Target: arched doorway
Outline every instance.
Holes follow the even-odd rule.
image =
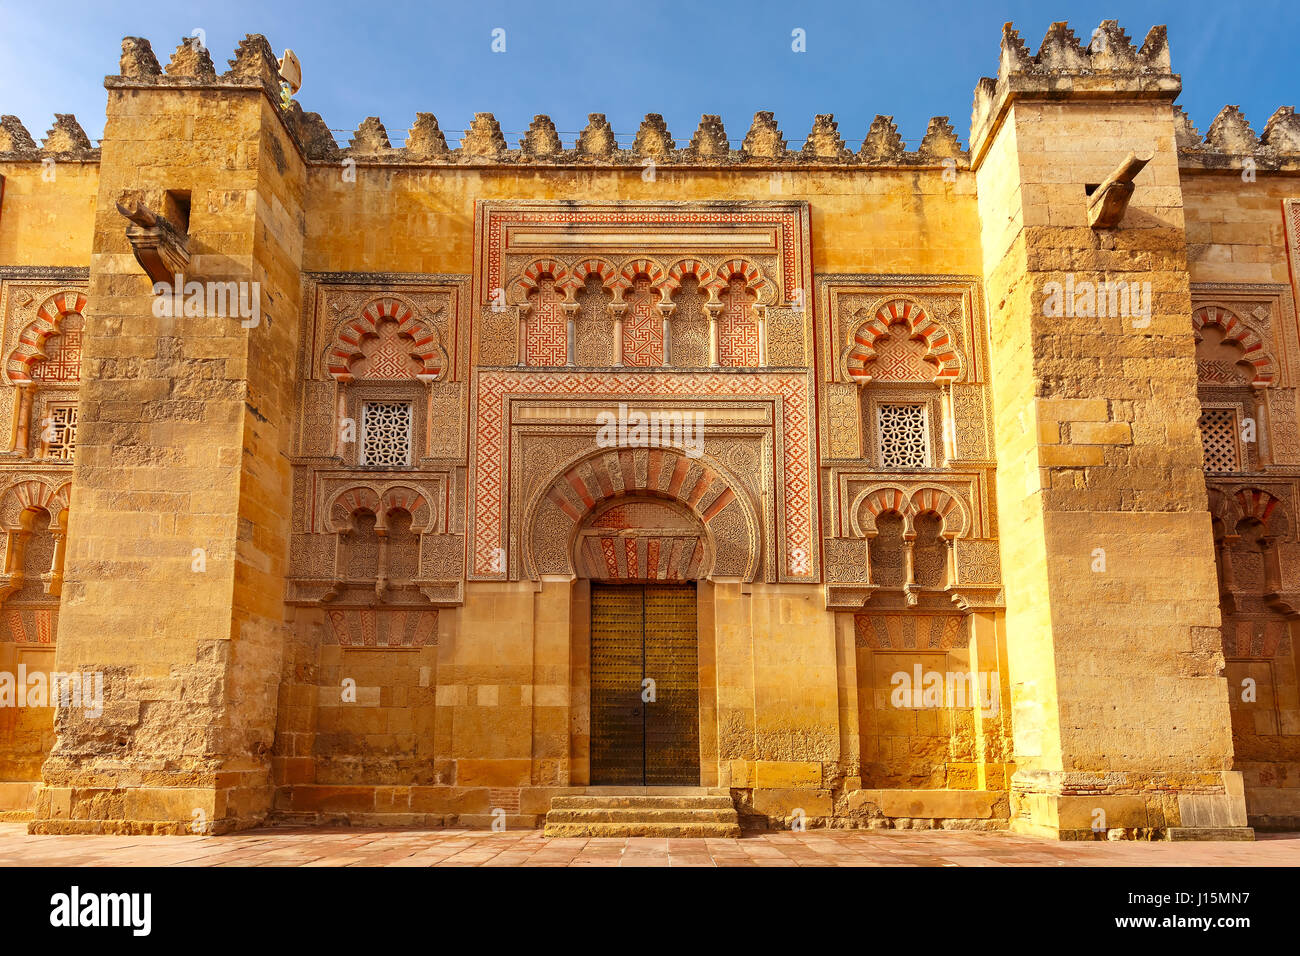
[[[590,582],[590,769],[592,785],[647,786],[691,786],[700,784],[699,688],[697,579],[710,565],[710,549],[700,520],[679,502],[647,496],[620,498],[594,509],[580,527],[575,544],[575,564]]]

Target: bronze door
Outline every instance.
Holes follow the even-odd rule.
[[[593,785],[699,785],[698,688],[696,594],[695,585],[591,585],[591,781]]]

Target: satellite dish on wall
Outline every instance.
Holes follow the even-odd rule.
[[[290,49],[285,49],[282,56],[278,62],[279,71],[284,81],[288,83],[292,92],[296,94],[302,87],[302,73],[300,61],[294,52]]]

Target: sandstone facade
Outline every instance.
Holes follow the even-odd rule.
[[[0,460],[0,676],[57,672],[102,682],[102,699],[0,705],[0,814],[29,819],[34,832],[223,832],[271,821],[532,826],[611,787],[698,787],[700,809],[726,794],[747,826],[1007,827],[1060,838],[1236,836],[1300,824],[1300,698],[1295,641],[1300,605],[1300,325],[1300,120],[1283,107],[1258,135],[1228,106],[1202,138],[1174,103],[1181,85],[1160,26],[1138,47],[1110,20],[1085,44],[1057,23],[1034,55],[1007,25],[996,77],[978,82],[967,151],[941,116],[911,152],[883,115],[852,146],[831,116],[818,116],[800,148],[763,112],[741,140],[708,115],[688,140],[651,113],[626,149],[600,113],[571,145],[540,115],[513,147],[491,114],[477,113],[458,143],[422,112],[399,148],[373,117],[341,148],[321,118],[293,101],[268,41],[249,35],[223,73],[189,40],[162,69],[147,40],[125,39],[99,147],[63,115],[40,146],[13,116],[0,121],[0,307],[5,365],[0,410],[13,424]],[[1132,189],[1110,178],[1132,152]],[[1123,218],[1099,225],[1103,200]]]

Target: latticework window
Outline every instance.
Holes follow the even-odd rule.
[[[363,409],[360,464],[374,466],[406,466],[410,464],[412,439],[413,405],[408,402],[367,402]]]
[[[74,458],[76,439],[77,409],[76,405],[56,405],[48,408],[48,414],[43,424],[42,440],[44,444],[44,456],[50,459],[70,461]]]
[[[881,465],[887,468],[922,468],[930,465],[926,406],[922,404],[905,404],[883,403],[877,406],[877,424]]]
[[[1213,473],[1235,472],[1240,470],[1240,458],[1237,437],[1237,415],[1233,408],[1203,408],[1199,422],[1204,456],[1204,471]]]

